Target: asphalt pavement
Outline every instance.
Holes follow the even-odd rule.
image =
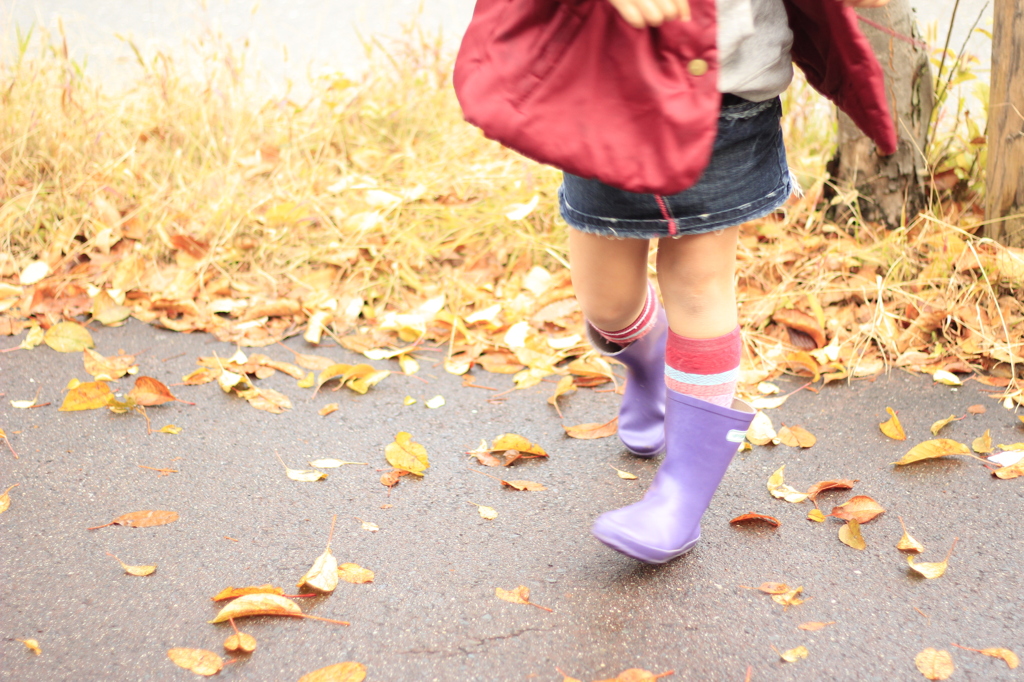
[[[742,681],[751,665],[751,680],[916,680],[915,654],[928,647],[950,650],[956,663],[953,680],[1015,680],[1022,675],[999,660],[949,646],[1005,647],[1024,655],[1023,479],[998,481],[979,462],[957,456],[896,469],[890,465],[914,444],[929,439],[932,422],[983,403],[988,411],[951,424],[941,436],[969,443],[989,428],[995,444],[1024,441],[1024,425],[972,382],[956,389],[903,373],[796,394],[769,414],[775,424],[801,425],[818,438],[814,447],[760,446],[737,456],[703,522],[703,540],[690,554],[662,567],[643,566],[599,544],[587,530],[599,512],[638,500],[658,465],[630,456],[615,439],[571,440],[547,399],[553,383],[509,393],[498,403],[487,402],[496,392],[467,387],[434,363],[440,353],[423,353],[417,376],[392,375],[365,394],[300,389],[281,372],[258,383],[288,394],[295,408],[280,416],[259,411],[213,384],[171,389],[194,406],[177,403],[148,408],[154,428],[174,423],[181,434],[147,433],[142,416],[104,411],[58,412],[69,379],[87,380],[80,354],[59,354],[44,346],[0,355],[0,421],[20,459],[0,444],[0,491],[15,483],[9,509],[0,515],[0,680],[195,680],[167,659],[168,648],[193,647],[219,651],[231,628],[208,624],[219,608],[210,598],[225,587],[276,584],[290,592],[324,547],[332,516],[339,515],[332,548],[336,558],[374,570],[373,584],[342,584],[329,596],[298,600],[306,613],[351,622],[348,627],[310,620],[261,617],[237,621],[259,643],[256,652],[227,664],[221,679],[291,681],[320,667],[349,660],[366,664],[369,682],[550,680],[610,678],[630,667],[676,672],[665,680]],[[194,368],[199,355],[229,357],[236,349],[204,335],[171,333],[133,321],[127,327],[94,331],[98,351],[140,353],[141,373],[173,385]],[[862,528],[868,547],[861,552],[838,542],[839,521],[808,522],[810,503],[790,504],[770,497],[765,482],[784,463],[787,483],[803,490],[821,479],[859,478],[854,490],[824,493],[820,502],[826,513],[853,494],[870,495],[888,510]],[[379,483],[386,445],[402,430],[426,447],[432,465],[421,480],[407,475],[391,492]],[[465,452],[508,431],[543,445],[551,456],[500,470],[478,466]],[[897,516],[928,549],[920,561],[940,561],[958,537],[946,575],[931,581],[914,576],[895,545],[902,533]],[[567,424],[604,421],[615,414],[617,395],[584,390],[562,398]],[[329,479],[314,483],[290,481],[274,453],[293,469],[322,456],[369,463],[329,470]],[[178,511],[180,520],[162,527],[85,529],[144,508]],[[803,587],[807,602],[786,609],[752,588],[766,581]],[[888,439],[878,430],[887,406],[897,409],[909,436],[905,443]],[[498,600],[494,588],[530,587],[532,601],[554,612]],[[778,517],[780,528],[730,526],[729,519],[751,511]],[[515,492],[473,470],[547,485],[541,492]],[[312,350],[299,338],[289,346],[352,363],[360,358],[333,345]],[[151,577],[127,576],[107,551],[129,564],[156,564]],[[505,390],[512,378],[478,372],[477,382]],[[34,397],[51,406],[16,410],[8,401]],[[777,653],[803,645],[810,654],[788,664]],[[496,508],[499,517],[485,521],[470,502]],[[273,346],[257,351],[291,362],[289,351]],[[35,655],[16,639],[37,639],[43,654]],[[796,626],[810,621],[834,623],[811,633]],[[444,395],[445,406],[428,410],[423,400]],[[341,409],[325,417],[316,411],[332,401]],[[639,480],[621,480],[612,467],[633,472]],[[139,466],[178,470],[168,476]],[[370,363],[397,371],[392,360]]]

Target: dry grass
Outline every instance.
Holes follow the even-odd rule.
[[[317,81],[310,102],[254,102],[229,47],[212,51],[201,82],[180,76],[173,61],[161,56],[146,63],[138,84],[116,98],[106,95],[79,73],[60,47],[49,43],[0,69],[0,241],[0,332],[90,312],[97,287],[125,300],[137,318],[179,330],[203,329],[245,345],[262,345],[298,329],[316,311],[334,323],[327,333],[360,336],[350,347],[387,344],[397,330],[406,342],[417,335],[415,323],[394,318],[443,293],[446,305],[440,314],[420,312],[421,338],[456,341],[453,351],[469,361],[490,349],[507,347],[503,334],[514,323],[528,319],[537,338],[579,325],[578,311],[556,319],[534,313],[568,295],[564,225],[556,216],[557,173],[500,148],[463,122],[450,87],[450,60],[436,43],[421,41],[376,57],[376,68],[360,83],[338,76]],[[835,127],[827,106],[803,84],[787,95],[787,135],[794,169],[808,191],[778,215],[743,227],[739,299],[748,341],[747,380],[752,383],[783,371],[824,372],[832,379],[873,375],[887,366],[981,372],[996,378],[987,381],[1024,403],[1017,383],[1024,319],[1020,301],[1024,262],[1017,253],[973,236],[977,219],[966,200],[949,194],[931,215],[920,216],[904,229],[828,224],[819,204]],[[53,274],[36,284],[20,286],[19,272],[37,258],[47,262]],[[467,325],[461,321],[496,302],[503,310],[487,324]],[[522,221],[505,217],[510,207],[538,197],[537,207]],[[815,327],[830,344],[809,356],[793,352],[812,349]],[[546,361],[517,352],[519,361],[543,374]],[[526,281],[536,265],[555,276]],[[554,354],[548,361],[581,354],[579,348]],[[972,133],[955,128],[955,145]]]

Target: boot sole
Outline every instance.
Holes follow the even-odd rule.
[[[700,535],[677,550],[667,550],[643,545],[624,537],[610,535],[606,537],[592,530],[593,535],[606,546],[624,555],[647,564],[660,565],[668,562],[690,551],[700,539]]]

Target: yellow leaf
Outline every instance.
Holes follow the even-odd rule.
[[[547,489],[544,485],[534,482],[526,480],[508,480],[510,481],[501,480],[501,484],[507,487],[520,491],[543,491]]]
[[[234,618],[263,615],[278,616],[301,616],[301,611],[296,603],[285,597],[274,594],[263,593],[243,595],[225,605],[213,620],[208,622],[215,624]]]
[[[11,504],[11,499],[9,495],[10,490],[21,484],[19,483],[15,483],[7,488],[0,496],[0,514],[10,508]]]
[[[809,512],[807,516],[808,520],[814,521],[819,523],[824,522],[826,518],[824,514],[820,509],[814,508]]]
[[[427,408],[436,409],[445,405],[445,400],[442,395],[438,395],[434,397],[426,400],[424,404]]]
[[[506,433],[500,436],[493,441],[491,451],[496,452],[514,450],[524,454],[530,454],[538,456],[546,457],[547,453],[542,447],[517,434]]]
[[[300,588],[306,587],[318,593],[330,593],[336,588],[338,581],[338,564],[328,548],[315,560],[312,566],[296,585]]]
[[[298,380],[297,385],[300,388],[312,388],[315,384],[315,376],[313,372],[308,372],[304,378]]]
[[[771,597],[773,601],[785,607],[794,606],[801,604],[806,601],[799,596],[803,590],[802,586],[784,592],[780,594],[772,594]]]
[[[33,639],[16,639],[16,641],[22,642],[27,648],[37,655],[41,655],[42,651],[37,640]]]
[[[239,395],[245,398],[254,408],[276,414],[280,414],[292,408],[292,404],[289,398],[283,394],[275,390],[261,387],[262,388],[251,388],[247,390],[239,392]]]
[[[842,505],[833,508],[830,515],[846,521],[854,520],[860,523],[867,523],[885,511],[883,507],[873,499],[867,496],[860,495],[852,498]]]
[[[370,570],[353,563],[345,563],[338,566],[337,572],[339,579],[354,584],[363,584],[373,582],[374,578],[374,572]]]
[[[33,325],[30,329],[24,340],[19,344],[19,348],[22,349],[30,350],[34,348],[44,341],[44,332],[39,325]]]
[[[219,385],[224,392],[228,393],[234,388],[240,384],[244,384],[248,382],[242,375],[222,369],[216,378]]]
[[[37,403],[35,398],[31,400],[11,400],[9,401],[12,406],[17,409],[30,409]]]
[[[478,507],[478,511],[481,517],[488,520],[492,520],[498,517],[498,512],[494,509],[490,507],[470,502],[468,503]]]
[[[338,410],[340,405],[337,403],[329,403],[317,411],[322,416],[326,416]]]
[[[972,455],[971,451],[964,445],[956,441],[945,439],[937,439],[923,442],[910,450],[898,461],[893,464],[901,466],[924,460],[953,455]]]
[[[255,651],[257,647],[256,639],[253,636],[246,633],[239,632],[239,633],[230,635],[225,641],[223,645],[226,650],[232,652],[251,653]]]
[[[915,664],[919,671],[929,680],[946,680],[951,676],[955,668],[952,657],[948,651],[931,648],[927,648],[915,656]]]
[[[932,435],[938,435],[939,431],[950,423],[958,419],[956,415],[950,415],[948,418],[934,422],[930,428]]]
[[[530,602],[530,591],[529,587],[520,585],[512,591],[505,590],[499,587],[495,589],[495,594],[497,598],[516,604],[537,606],[549,612],[552,610],[545,607]]]
[[[301,677],[297,682],[362,682],[366,676],[366,669],[363,664],[356,662],[345,662],[325,667],[306,674]]]
[[[143,565],[135,566],[126,564],[115,555],[108,553],[108,555],[111,556],[120,563],[124,571],[130,575],[142,577],[150,575],[158,568],[154,565],[150,566]]]
[[[36,260],[28,264],[19,274],[19,285],[26,286],[37,283],[49,275],[51,271],[49,264],[44,261]]]
[[[107,384],[101,381],[80,383],[69,391],[65,397],[59,411],[76,411],[97,409],[107,406],[114,396]]]
[[[115,380],[122,377],[133,369],[138,370],[134,355],[122,355],[107,357],[103,356],[91,348],[85,348],[83,352],[83,360],[85,371],[98,380]]]
[[[905,525],[901,517],[898,517],[903,529],[903,534],[896,546],[898,550],[920,553],[924,551],[925,547],[908,533]]]
[[[954,374],[945,370],[938,370],[933,373],[933,381],[951,386],[963,386],[962,381]]]
[[[816,438],[800,426],[795,426],[791,427],[784,425],[777,434],[777,441],[790,447],[811,448],[816,442]]]
[[[802,493],[789,486],[784,483],[784,472],[785,464],[770,476],[767,485],[769,491],[773,497],[784,500],[791,503],[800,503],[806,500],[810,496],[806,493]]]
[[[880,424],[879,426],[883,434],[892,439],[902,441],[906,440],[906,434],[896,413],[892,408],[886,406],[886,411],[891,416],[889,420]]]
[[[222,601],[239,597],[248,594],[269,594],[284,595],[284,589],[276,587],[270,584],[260,586],[238,588],[230,587],[226,588],[213,597],[211,601]]]
[[[369,522],[361,521],[361,525],[362,529],[371,532],[378,532],[379,528],[376,524]]]
[[[589,423],[572,426],[563,426],[564,430],[569,437],[577,439],[599,439],[612,436],[617,433],[618,425],[618,418],[617,416],[604,423]]]
[[[403,400],[403,405],[408,406],[416,403],[417,401],[416,399],[411,397],[412,396],[406,396]]]
[[[857,550],[863,550],[867,547],[865,541],[860,531],[859,524],[855,519],[850,519],[848,523],[840,527],[838,535],[841,542]]]
[[[989,430],[986,430],[983,435],[975,439],[972,444],[972,448],[976,453],[981,454],[992,453],[992,441]]]
[[[131,314],[131,308],[118,304],[110,295],[106,290],[101,290],[92,300],[92,307],[91,314],[93,318],[106,326],[120,326]]]
[[[631,473],[615,468],[613,465],[612,468],[616,471],[618,476],[622,479],[627,480],[637,480],[637,476]]]
[[[220,656],[213,652],[201,649],[179,648],[172,648],[167,653],[169,659],[180,667],[202,676],[211,676],[220,672],[223,667],[223,661]]]
[[[927,579],[934,579],[942,576],[947,569],[949,559],[957,542],[958,538],[954,541],[945,559],[941,562],[915,564],[913,555],[907,557],[909,566],[915,571]]]
[[[818,631],[826,627],[835,623],[833,620],[829,622],[806,622],[801,624],[797,626],[798,629],[806,631]]]
[[[175,425],[166,425],[157,431],[157,432],[169,434],[174,435],[181,433],[184,429]]]
[[[979,650],[982,654],[1003,660],[1005,661],[1010,669],[1014,669],[1018,667],[1019,663],[1019,659],[1013,651],[1005,648],[994,647]]]
[[[311,470],[302,470],[292,469],[288,467],[284,463],[280,456],[275,453],[279,461],[286,470],[286,474],[290,479],[301,482],[314,482],[327,479],[328,475],[324,472]]]
[[[786,651],[781,654],[781,658],[786,661],[791,663],[801,659],[807,658],[810,652],[803,646],[799,646],[797,647]]]
[[[199,385],[211,382],[219,378],[223,371],[221,368],[212,368],[202,367],[184,376],[182,382],[186,385]]]
[[[763,412],[759,411],[753,419],[746,433],[746,437],[749,442],[755,445],[766,445],[772,442],[776,438],[777,434],[769,417]]]
[[[1012,479],[1024,476],[1024,459],[1015,464],[1007,466],[1003,466],[992,473],[997,477],[1004,480]]]
[[[79,324],[72,322],[61,322],[52,326],[44,335],[44,342],[55,351],[62,352],[81,352],[88,348],[94,347],[93,340],[88,330]]]
[[[398,357],[399,366],[406,375],[412,375],[419,371],[420,367],[418,362],[410,355],[403,354]]]
[[[386,446],[385,455],[388,462],[397,469],[405,471],[415,475],[422,476],[424,471],[429,467],[428,455],[425,448],[421,444],[413,442],[411,434],[404,432],[399,432],[396,436],[394,441]]]

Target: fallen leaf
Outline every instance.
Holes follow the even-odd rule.
[[[781,389],[776,385],[772,383],[768,382],[760,382],[757,386],[757,391],[763,395],[774,395],[780,393]]]
[[[971,451],[964,445],[956,441],[945,439],[937,439],[923,442],[910,450],[898,461],[893,465],[901,466],[925,460],[952,455],[972,455]]]
[[[175,435],[180,433],[184,430],[180,427],[173,425],[167,425],[157,430],[157,432]]]
[[[362,567],[357,564],[351,563],[343,563],[338,566],[337,571],[338,578],[349,583],[358,584],[363,584],[373,582],[375,576],[373,571]]]
[[[823,512],[818,508],[814,508],[809,511],[807,516],[808,520],[821,523],[825,521],[825,516]]]
[[[129,373],[133,373],[138,370],[134,355],[124,355],[105,357],[89,347],[83,351],[83,364],[86,371],[97,380],[105,380],[110,381],[118,379]]]
[[[763,522],[775,527],[779,527],[782,523],[774,517],[755,513],[748,513],[734,518],[729,521],[730,524],[738,524],[752,522]]]
[[[907,557],[909,567],[927,579],[934,579],[942,576],[946,571],[948,567],[948,562],[957,542],[958,538],[954,541],[945,559],[941,562],[927,562],[915,564],[913,555]]]
[[[896,546],[898,550],[920,553],[924,551],[925,547],[908,533],[905,525],[901,517],[898,517],[902,528],[903,528],[903,534]]]
[[[895,411],[891,407],[886,407],[886,411],[890,416],[889,420],[878,425],[883,434],[892,439],[902,441],[906,440],[906,435],[901,423]]]
[[[92,300],[92,307],[91,312],[92,318],[106,326],[118,326],[128,318],[131,314],[131,308],[117,303],[106,290],[101,290]]]
[[[315,373],[311,371],[302,378],[297,381],[297,387],[302,388],[312,388],[315,384]]]
[[[798,646],[798,647],[785,651],[780,655],[782,659],[788,662],[795,662],[801,659],[808,658],[809,653],[805,646]]]
[[[951,676],[955,668],[951,654],[947,651],[943,650],[937,650],[933,648],[926,648],[915,656],[915,664],[917,668],[924,676],[927,680],[946,680]]]
[[[31,350],[44,341],[44,332],[39,325],[33,325],[29,330],[24,340],[18,346],[19,349]]]
[[[445,405],[445,399],[442,395],[438,395],[426,400],[424,404],[427,408],[436,409],[441,407]]]
[[[855,496],[842,505],[833,508],[830,515],[846,521],[854,520],[860,523],[865,523],[873,519],[885,511],[885,509],[873,499],[867,496]]]
[[[809,495],[798,491],[784,483],[784,473],[785,464],[770,476],[767,485],[768,489],[772,496],[781,499],[791,503],[799,503],[808,499]]]
[[[213,624],[223,622],[233,618],[264,615],[277,616],[301,616],[302,613],[297,604],[288,598],[275,594],[262,593],[241,595],[223,607],[214,620],[208,622]]]
[[[362,682],[366,676],[366,669],[363,664],[356,662],[345,662],[328,666],[306,674],[301,677],[297,682]]]
[[[766,582],[761,584],[757,589],[764,593],[772,595],[782,595],[791,591],[787,584]]]
[[[292,404],[289,398],[283,394],[273,389],[265,388],[256,388],[254,387],[243,391],[239,391],[239,395],[246,399],[254,408],[276,414],[280,414],[292,408]]]
[[[993,449],[992,446],[992,441],[990,433],[990,430],[986,430],[983,435],[975,439],[972,444],[972,449],[979,454],[984,454],[991,453]]]
[[[495,594],[498,598],[515,604],[532,605],[552,613],[552,609],[530,602],[530,588],[522,585],[510,591],[505,590],[499,587],[495,589]]]
[[[938,435],[939,431],[946,426],[952,422],[958,420],[958,417],[955,415],[951,415],[947,418],[934,422],[930,428],[932,435]]]
[[[758,411],[747,430],[746,437],[749,442],[755,445],[766,445],[773,442],[777,435],[770,419],[764,412]]]
[[[612,467],[617,473],[618,477],[625,480],[637,480],[637,476],[629,472],[621,470],[612,466]]]
[[[993,471],[993,475],[1001,479],[1006,480],[1012,479],[1024,476],[1024,459],[1015,464],[1002,467]]]
[[[360,521],[362,529],[371,532],[379,532],[379,527],[375,524],[370,522]]]
[[[137,377],[133,389],[128,393],[129,397],[134,399],[137,404],[145,406],[154,406],[163,404],[169,402],[182,402],[188,404],[193,404],[179,399],[171,394],[167,386],[152,377],[144,376]]]
[[[9,494],[10,490],[19,485],[21,483],[15,483],[7,488],[0,496],[0,514],[10,508],[11,504],[11,499]]]
[[[655,682],[660,679],[674,674],[674,669],[660,674],[655,674],[649,671],[642,669],[633,668],[624,671],[614,678],[598,681],[599,682]]]
[[[803,590],[802,586],[787,591],[781,594],[772,594],[771,597],[773,601],[785,607],[794,606],[801,604],[806,601],[799,596]]]
[[[239,632],[229,636],[224,642],[223,647],[230,652],[251,653],[255,651],[257,647],[257,642],[254,636],[245,633]]]
[[[28,409],[33,408],[36,404],[36,398],[29,400],[9,400],[11,406],[17,409]]]
[[[117,560],[120,564],[125,572],[131,575],[141,577],[151,575],[158,567],[154,565],[150,566],[143,565],[135,566],[126,564],[120,560],[117,556],[108,552],[107,554]]]
[[[835,624],[835,621],[830,621],[828,622],[806,622],[801,624],[797,626],[798,629],[806,631],[818,631],[823,629],[829,625]]]
[[[330,593],[336,588],[338,581],[338,565],[337,561],[328,548],[315,560],[312,566],[300,580],[297,584],[298,588],[306,587],[315,592],[322,593]]]
[[[16,639],[16,641],[22,642],[26,647],[36,655],[41,655],[42,651],[37,640],[33,639]]]
[[[807,492],[809,499],[816,503],[818,495],[825,491],[834,490],[844,490],[851,489],[858,480],[842,479],[834,480],[822,481],[815,484],[809,488]]]
[[[242,375],[222,369],[216,378],[218,384],[224,392],[228,393],[234,388],[240,384],[244,384],[248,381]]]
[[[211,676],[221,672],[224,662],[219,655],[208,650],[184,648],[172,648],[167,652],[168,658],[178,666],[202,676]]]
[[[935,370],[932,376],[934,381],[949,386],[962,386],[963,384],[961,380],[954,374],[945,370]]]
[[[547,488],[541,484],[525,480],[512,480],[508,481],[502,480],[501,484],[516,490],[523,491],[523,490],[530,491],[543,491]]]
[[[119,525],[138,528],[149,527],[164,525],[177,521],[179,517],[178,513],[173,511],[155,510],[144,510],[125,514],[116,518],[107,524],[87,529],[92,530],[112,525]]]
[[[408,406],[416,403],[417,401],[416,399],[411,397],[412,396],[406,396],[403,400],[403,405]]]
[[[28,264],[19,274],[19,284],[23,286],[28,286],[37,283],[49,275],[51,271],[49,264],[41,260],[36,260]]]
[[[385,455],[388,462],[397,469],[419,476],[429,467],[428,455],[425,448],[421,444],[413,442],[411,434],[404,432],[399,432],[396,436],[394,441],[386,446]]]
[[[368,465],[368,463],[350,461],[346,461],[335,459],[319,459],[308,462],[309,466],[317,468],[337,468],[346,465]]]
[[[750,405],[755,409],[760,410],[775,409],[782,406],[787,400],[790,395],[786,395],[769,397],[760,397],[750,401]]]
[[[230,587],[226,588],[212,598],[214,602],[237,598],[243,596],[253,594],[266,594],[283,595],[285,590],[268,584],[261,586],[238,588]]]
[[[59,352],[81,352],[88,348],[94,348],[94,342],[88,330],[80,324],[73,322],[60,322],[49,328],[45,334],[43,340],[49,347]]]
[[[223,371],[221,368],[212,368],[202,367],[184,376],[182,382],[186,385],[200,385],[217,380],[221,375]]]
[[[340,405],[337,403],[329,403],[317,411],[322,416],[326,416],[338,410]]]
[[[975,404],[977,405],[972,405],[967,408],[968,412],[972,414],[984,414],[987,410],[986,406],[979,404]]]
[[[773,442],[777,439],[779,443],[792,447],[811,448],[816,442],[816,438],[800,426],[790,426],[783,425]]]
[[[838,534],[840,541],[853,548],[859,550],[864,550],[866,547],[866,543],[860,531],[859,522],[855,519],[851,518],[848,523],[840,527]]]
[[[1007,664],[1008,668],[1013,669],[1017,668],[1019,664],[1019,658],[1014,652],[1006,648],[996,647],[981,649],[966,647],[956,644],[951,645],[962,649],[982,654],[1003,660]]]
[[[491,507],[480,505],[476,503],[468,502],[468,503],[478,507],[478,511],[481,517],[488,520],[492,520],[498,517],[498,512]]]
[[[547,457],[548,453],[539,445],[517,434],[506,433],[500,436],[493,441],[491,448],[491,452],[501,452],[509,450],[515,450],[525,456]]]
[[[380,478],[380,483],[386,487],[391,488],[398,484],[399,480],[403,476],[409,475],[409,472],[397,469],[384,474]]]
[[[64,399],[59,411],[77,411],[97,409],[107,406],[114,396],[107,383],[100,381],[80,383],[70,389]]]
[[[574,377],[571,375],[566,375],[561,378],[556,386],[554,393],[546,401],[557,409],[561,416],[561,412],[558,403],[558,398],[566,394],[577,390]]]
[[[612,436],[617,433],[618,423],[618,418],[617,416],[602,424],[596,423],[589,423],[572,426],[562,426],[568,436],[575,439],[598,439]]]

